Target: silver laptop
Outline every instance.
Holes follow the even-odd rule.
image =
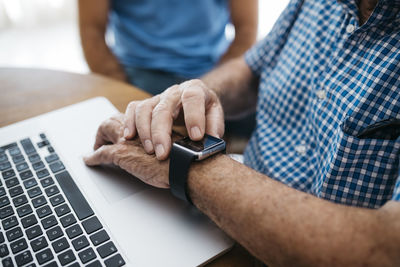
[[[90,168],[83,163],[82,156],[92,151],[96,130],[100,123],[117,112],[116,108],[105,98],[95,98],[2,128],[0,130],[0,258],[3,266],[183,266],[196,266],[204,264],[229,249],[234,243],[206,217],[196,210],[172,196],[168,190],[153,188],[113,166],[105,166]]]

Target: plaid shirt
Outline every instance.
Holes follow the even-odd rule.
[[[257,125],[245,153],[245,164],[256,170],[297,189],[334,202],[350,205],[373,208],[381,207],[388,200],[400,201],[400,175],[399,170],[400,140],[370,139],[361,139],[356,137],[365,127],[386,119],[395,118],[400,119],[400,0],[380,0],[372,15],[365,24],[360,27],[358,21],[358,10],[355,0],[292,0],[278,20],[269,35],[255,46],[245,56],[247,63],[255,74],[260,77],[259,96],[257,107]]]

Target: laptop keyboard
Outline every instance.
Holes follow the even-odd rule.
[[[3,266],[83,266],[103,266],[112,267],[125,265],[125,261],[119,253],[115,245],[74,181],[45,135],[41,133],[35,145],[30,138],[6,145],[0,148],[0,170],[1,174],[0,183],[0,257]]]

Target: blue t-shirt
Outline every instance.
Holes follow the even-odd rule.
[[[229,44],[225,36],[225,28],[230,20],[230,15],[227,0],[112,0],[110,10],[108,30],[113,36],[115,41],[111,46],[113,52],[124,66],[128,66],[167,71],[188,78],[198,77],[211,69],[217,62],[227,48]]]

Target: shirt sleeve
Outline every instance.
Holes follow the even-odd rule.
[[[249,50],[245,53],[245,61],[255,75],[260,76],[261,72],[273,68],[277,61],[280,53],[285,44],[291,30],[295,23],[304,0],[291,0],[276,22],[268,35],[256,44]]]
[[[393,193],[392,198],[393,201],[397,201],[400,202],[400,165],[399,167],[399,172],[398,176],[394,189]]]

